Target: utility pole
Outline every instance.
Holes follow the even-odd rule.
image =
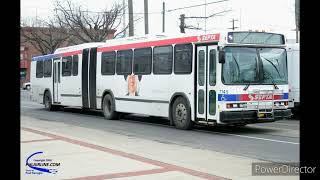
[[[144,13],[145,27],[145,34],[149,34],[148,25],[148,0],[144,0]]]
[[[239,20],[233,19],[229,22],[232,22],[232,28],[228,28],[234,30],[237,28],[239,27],[235,27],[234,22]]]
[[[162,20],[163,18],[162,27],[162,31],[164,34],[165,30],[165,2],[163,2],[163,7],[162,16],[163,14]]]
[[[132,0],[128,0],[129,15],[129,36],[134,36],[134,32],[133,17],[133,9]]]
[[[126,8],[126,0],[123,0],[123,29],[124,27],[123,37],[126,37],[126,33],[127,35],[126,30],[126,15],[125,17],[126,11],[125,12]]]
[[[185,14],[181,14],[180,17],[180,31],[181,33],[185,33]]]

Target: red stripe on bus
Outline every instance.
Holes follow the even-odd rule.
[[[60,56],[65,57],[63,56],[68,56],[80,54],[82,53],[82,50],[77,50],[79,51],[75,51],[67,52],[59,54]]]
[[[193,36],[187,37],[177,38],[162,40],[155,41],[143,42],[129,44],[112,46],[98,48],[97,51],[100,52],[117,50],[121,50],[135,48],[140,48],[154,46],[161,46],[173,44],[179,44],[195,42],[217,41],[218,41],[220,37],[220,34],[208,34],[210,35],[197,36]]]

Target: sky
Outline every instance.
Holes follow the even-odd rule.
[[[223,11],[229,11],[219,16],[215,16],[207,19],[206,24],[204,19],[186,19],[185,21],[186,25],[202,28],[202,30],[196,30],[186,29],[186,33],[202,32],[205,33],[214,33],[223,30],[227,30],[232,27],[231,19],[236,19],[235,26],[239,28],[235,30],[264,30],[274,32],[286,33],[287,38],[294,38],[296,32],[292,31],[295,27],[294,0],[230,0],[211,4],[206,6],[202,6],[167,12],[165,15],[165,33],[175,34],[180,32],[179,26],[180,22],[179,18],[181,14],[185,14],[186,17],[197,16],[208,16]],[[172,10],[178,8],[218,1],[223,1],[221,0],[148,0],[149,22],[149,34],[157,34],[162,33],[162,3],[165,2],[166,10]],[[45,19],[53,15],[54,4],[54,0],[21,0],[21,19],[31,19],[36,17]],[[90,11],[101,11],[106,8],[110,8],[114,2],[122,4],[124,0],[72,0],[73,3],[80,5],[86,8]],[[143,13],[144,7],[144,0],[133,0],[133,5],[134,19],[140,19],[134,22],[134,35],[144,35],[144,15],[138,13]],[[126,15],[126,22],[128,22],[128,15]]]

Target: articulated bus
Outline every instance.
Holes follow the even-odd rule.
[[[53,110],[60,106],[70,106],[103,111],[105,119],[118,119],[120,114],[140,114],[150,116],[167,117],[172,125],[179,129],[191,129],[194,124],[243,126],[247,124],[270,122],[290,117],[292,112],[288,108],[288,76],[285,38],[283,34],[261,32],[239,31],[200,35],[185,35],[173,36],[159,35],[127,38],[110,40],[100,43],[90,43],[57,49],[53,54],[42,56],[34,57],[31,66],[31,79],[33,100],[44,104],[48,110]]]

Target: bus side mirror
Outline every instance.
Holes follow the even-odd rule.
[[[221,50],[220,52],[219,50],[219,63],[224,64],[225,62],[225,51]]]

